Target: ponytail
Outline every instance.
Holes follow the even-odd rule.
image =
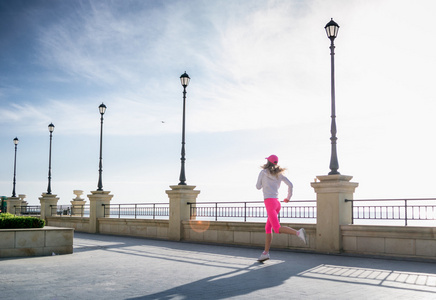
[[[261,166],[261,168],[268,170],[272,175],[277,176],[284,172],[286,169],[287,168],[282,168],[279,166],[272,163],[268,161],[265,165]]]

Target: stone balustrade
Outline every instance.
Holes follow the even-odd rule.
[[[350,182],[353,176],[337,175],[320,176],[311,184],[317,195],[317,224],[282,224],[297,229],[305,227],[308,237],[308,245],[304,245],[294,236],[275,234],[272,247],[324,253],[347,253],[361,255],[382,255],[431,259],[436,259],[435,229],[427,227],[406,227],[351,225],[351,204],[344,199],[352,199],[357,183]],[[170,208],[170,220],[131,219],[121,218],[104,218],[104,204],[108,206],[113,196],[109,192],[95,191],[88,195],[90,202],[90,216],[85,218],[80,216],[60,217],[55,217],[42,212],[49,225],[53,226],[73,228],[78,231],[93,233],[134,236],[179,241],[187,241],[263,247],[265,241],[264,224],[249,222],[224,222],[191,220],[188,202],[195,203],[199,192],[194,186],[177,185],[166,191],[169,198]],[[54,202],[53,196],[42,195],[41,199],[41,209],[47,209],[48,205],[43,205],[47,200],[52,206]],[[79,198],[83,191],[75,191],[76,197],[72,202],[84,204],[85,200]]]

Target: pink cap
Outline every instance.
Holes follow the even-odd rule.
[[[275,155],[271,155],[265,159],[267,159],[267,160],[275,165],[277,165],[278,161],[278,157]]]

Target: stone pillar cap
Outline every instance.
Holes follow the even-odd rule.
[[[95,194],[106,194],[107,195],[111,192],[109,191],[101,191],[95,190],[97,191],[92,191],[90,192],[94,195]]]
[[[170,188],[174,190],[178,190],[183,189],[193,190],[196,186],[190,185],[171,185]]]
[[[353,177],[354,176],[346,175],[336,174],[338,175],[320,175],[315,177],[322,182],[323,181],[350,181]]]

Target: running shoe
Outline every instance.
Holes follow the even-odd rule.
[[[301,228],[298,232],[298,237],[307,245],[308,242],[307,239],[306,233],[304,228]]]
[[[267,260],[271,258],[270,257],[269,253],[264,254],[263,252],[260,257],[258,259],[259,262],[262,262]]]

